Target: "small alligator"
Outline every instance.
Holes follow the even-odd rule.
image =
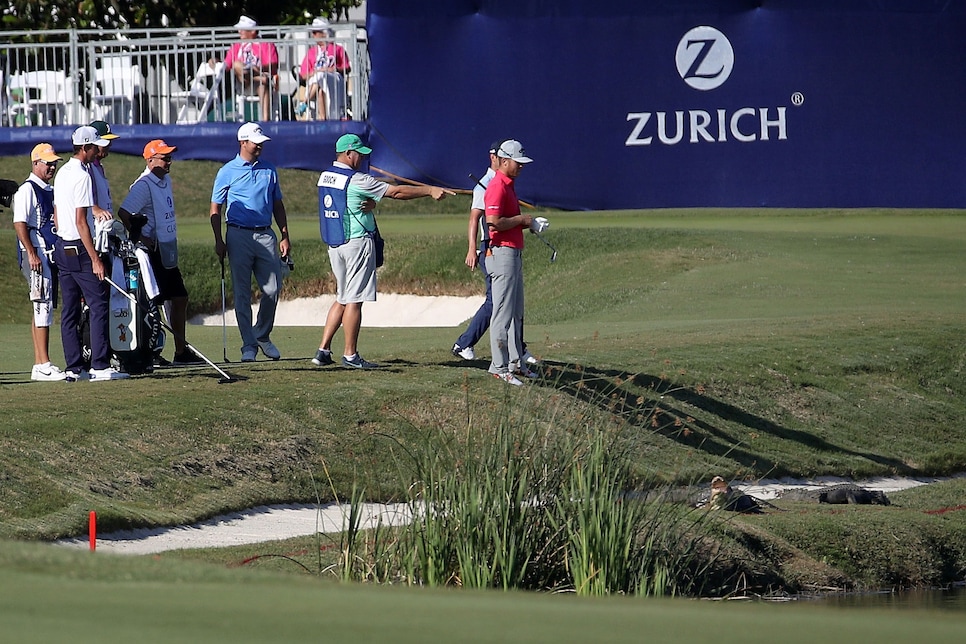
[[[744,493],[731,487],[721,476],[715,476],[712,481],[710,495],[707,505],[708,509],[717,509],[731,511],[746,514],[759,514],[763,512],[763,508],[767,506],[774,508],[771,504]]]
[[[851,483],[845,483],[808,490],[791,489],[781,492],[779,496],[782,500],[797,501],[805,501],[832,504],[867,504],[890,505],[889,499],[883,492],[876,490],[868,490]]]

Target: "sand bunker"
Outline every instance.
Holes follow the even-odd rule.
[[[397,294],[379,294],[376,302],[366,302],[363,308],[363,327],[457,327],[473,316],[484,300],[483,295],[470,297],[401,295]],[[306,326],[323,327],[327,311],[335,299],[335,295],[325,295],[318,297],[280,301],[276,314],[276,326]],[[213,315],[199,315],[190,320],[191,324],[219,326],[223,323],[221,312]],[[235,313],[230,308],[226,313],[225,324],[235,327]]]

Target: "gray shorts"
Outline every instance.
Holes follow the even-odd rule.
[[[330,247],[328,251],[331,267],[337,283],[337,301],[342,304],[376,301],[377,288],[374,243],[371,237],[351,239],[341,246],[334,248]]]

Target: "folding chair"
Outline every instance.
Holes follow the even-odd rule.
[[[9,80],[10,103],[9,107],[12,125],[41,125],[45,126],[69,124],[69,106],[73,101],[73,89],[64,71],[41,70],[40,71],[18,72],[11,76]]]
[[[188,90],[179,92],[173,92],[171,96],[172,102],[179,106],[176,124],[182,124],[200,123],[207,120],[209,111],[218,109],[220,104],[220,88],[223,76],[224,63],[220,62],[213,65],[204,60],[200,65],[194,76],[188,83]]]
[[[137,121],[137,102],[144,82],[138,65],[132,63],[131,58],[127,56],[107,56],[99,59],[100,66],[94,69],[94,89],[92,100],[96,118],[111,122],[133,124]]]

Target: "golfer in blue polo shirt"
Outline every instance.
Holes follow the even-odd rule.
[[[232,279],[236,320],[242,341],[241,362],[254,362],[259,349],[272,361],[282,357],[271,339],[278,299],[282,284],[280,257],[287,258],[291,248],[287,226],[287,218],[276,168],[270,163],[260,160],[263,144],[269,139],[258,124],[249,122],[238,129],[239,154],[219,170],[214,183],[211,200],[210,219],[215,239],[215,252],[223,263],[227,251]],[[253,274],[261,292],[257,317],[253,327],[250,286]],[[227,227],[224,240],[222,236],[221,213],[224,204]],[[272,227],[273,217],[279,229],[280,242]]]

